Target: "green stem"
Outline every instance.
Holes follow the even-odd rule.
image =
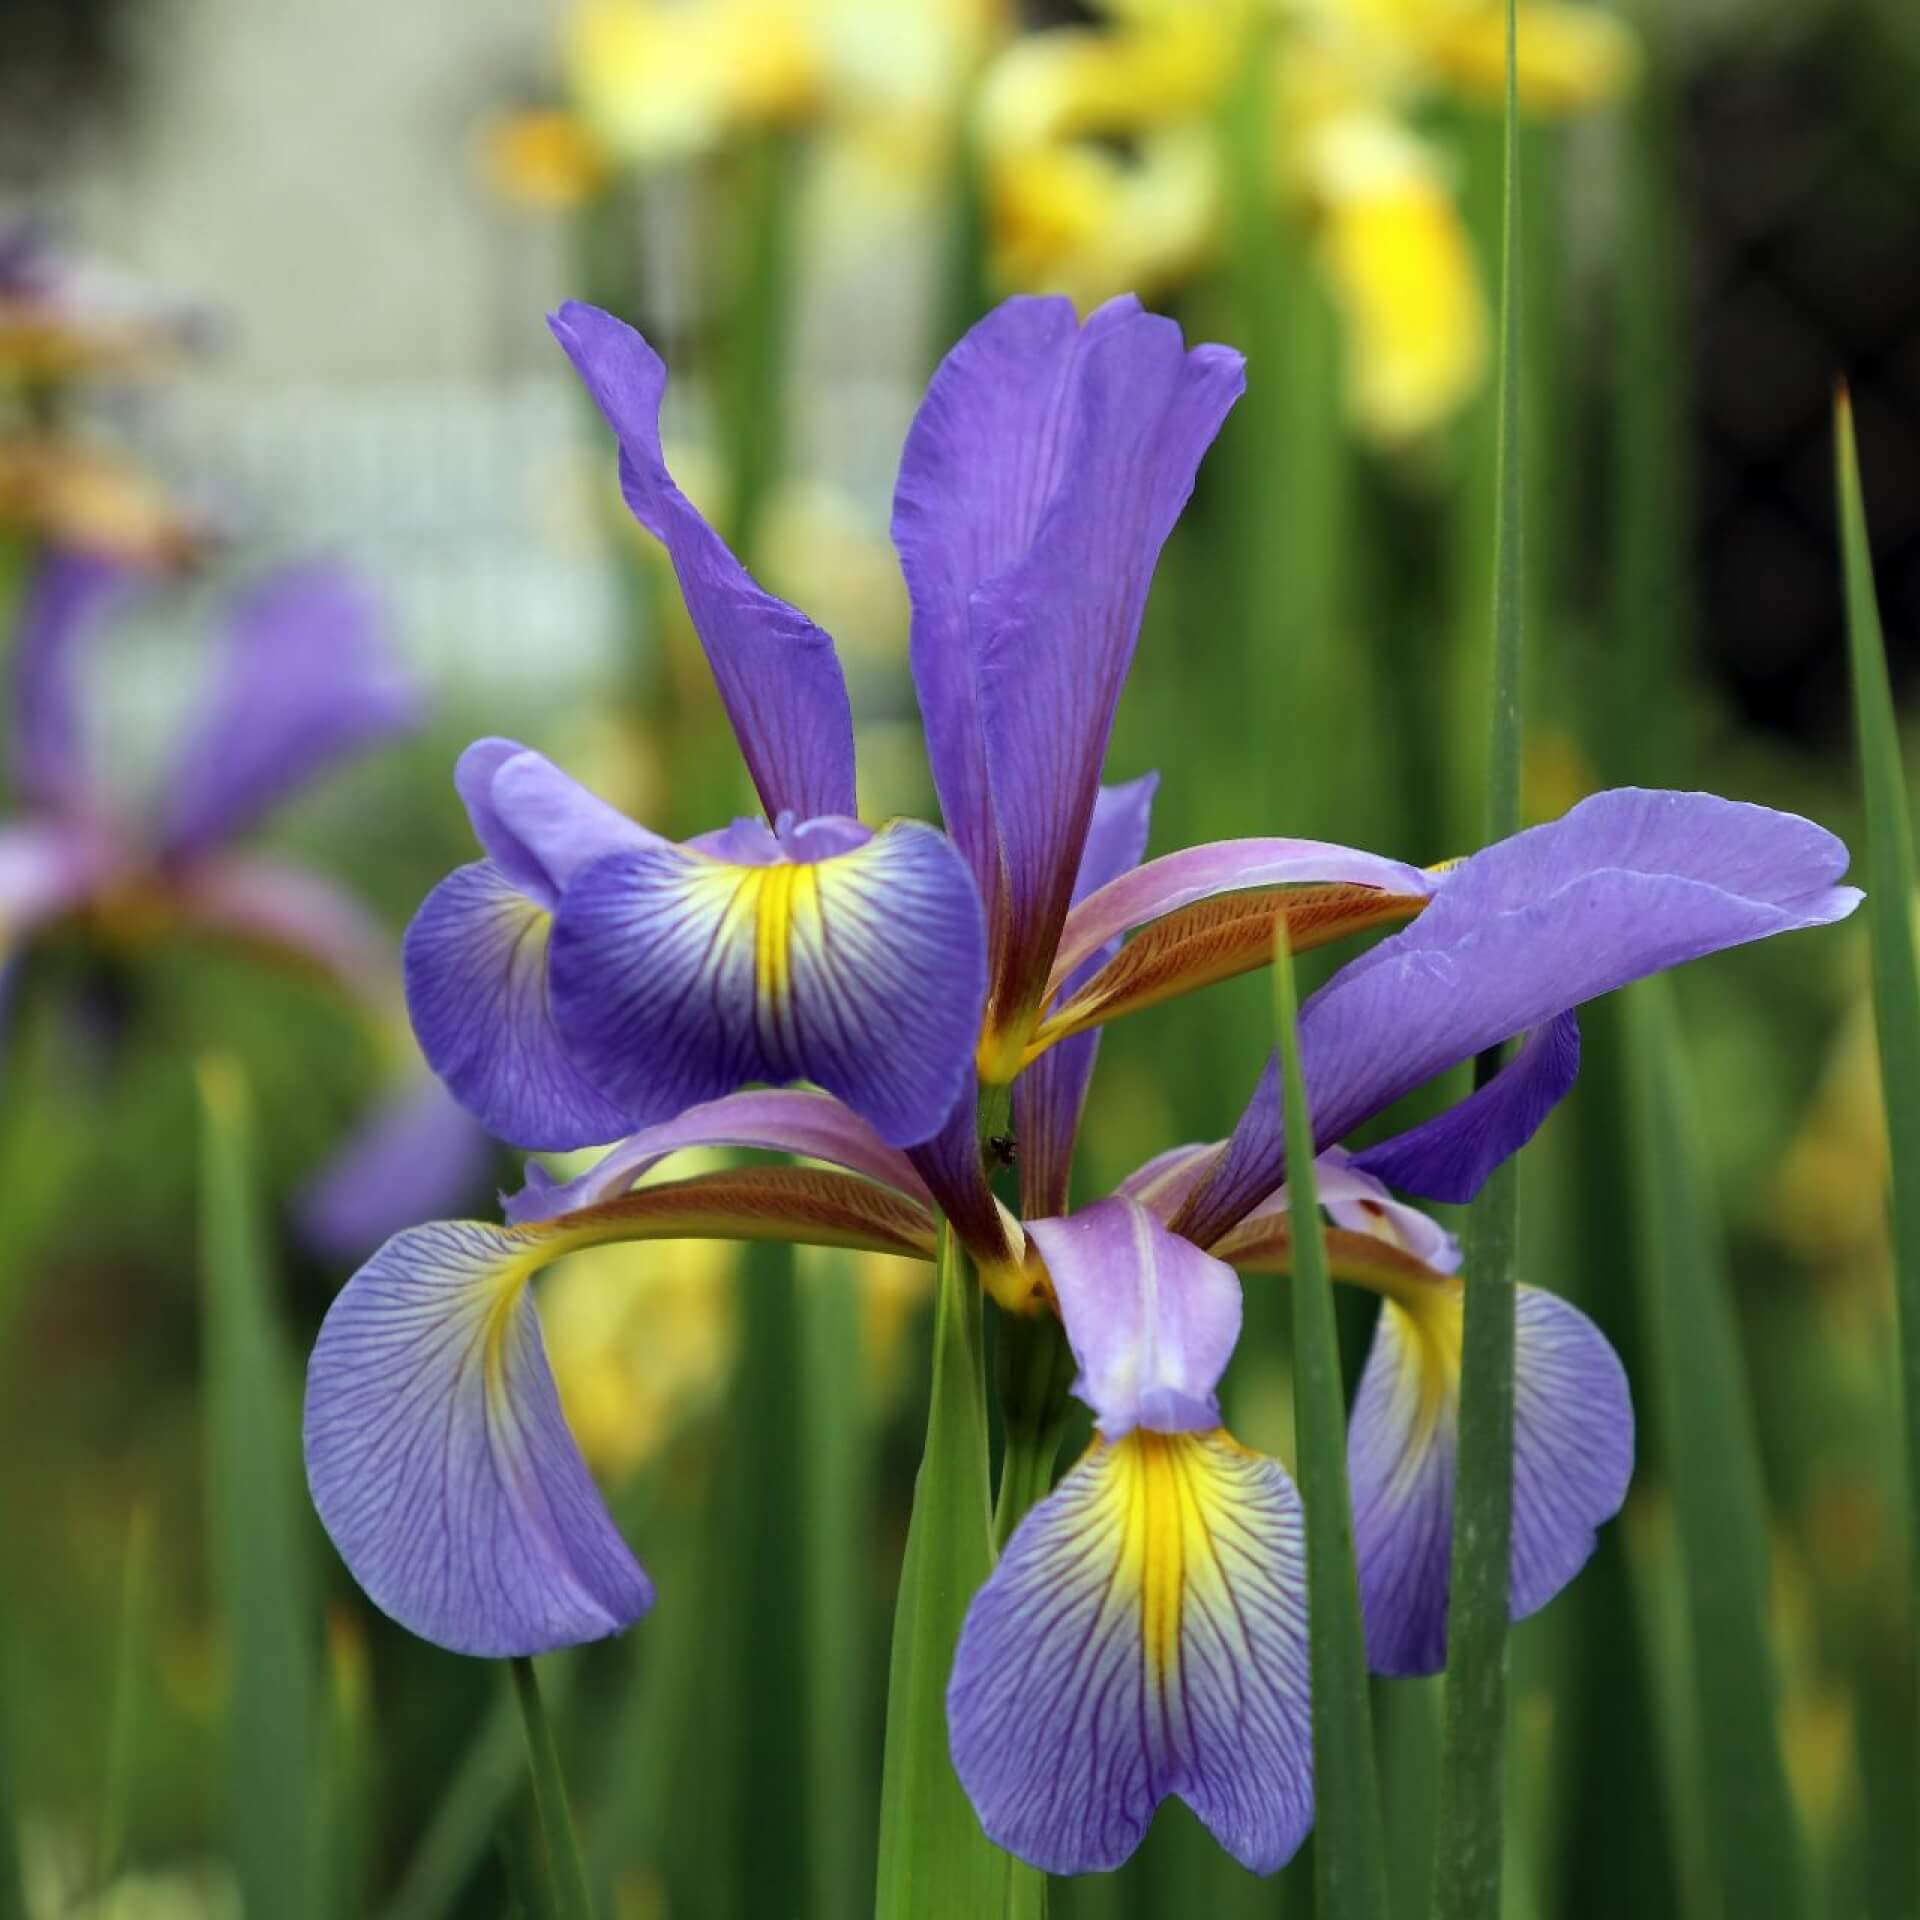
[[[1438,1833],[1433,1911],[1437,1920],[1475,1920],[1500,1910],[1507,1687],[1513,1438],[1513,1373],[1518,1192],[1516,1163],[1510,1159],[1490,1180],[1468,1216],[1465,1253],[1466,1291]],[[1493,603],[1493,709],[1488,772],[1487,839],[1497,840],[1517,831],[1520,819],[1520,690],[1523,611],[1518,119],[1515,95],[1515,6],[1507,0],[1507,64]],[[1478,1063],[1481,1082],[1499,1065],[1491,1055]]]
[[[744,154],[746,207],[743,222],[747,250],[738,290],[728,421],[731,495],[728,542],[749,568],[755,564],[765,511],[780,478],[785,459],[788,325],[793,302],[795,221],[801,157],[793,137],[775,131],[756,136]]]
[[[1010,1859],[986,1840],[952,1768],[947,1739],[944,1693],[965,1611],[992,1568],[981,1298],[951,1228],[942,1223],[938,1258],[929,1419],[899,1586],[890,1665],[876,1898],[876,1920],[973,1920],[1004,1911]]]
[[[1054,1469],[1067,1415],[1074,1360],[1060,1324],[1051,1314],[1023,1317],[1003,1316],[1000,1326],[998,1368],[1006,1444],[994,1516],[994,1547],[999,1554],[1026,1513],[1051,1490]]]
[[[592,1902],[578,1846],[558,1756],[531,1658],[520,1656],[510,1661],[514,1690],[525,1730],[535,1805],[552,1886],[554,1920],[592,1920]]]

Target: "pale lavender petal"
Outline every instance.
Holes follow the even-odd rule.
[[[265,812],[339,760],[417,724],[419,692],[384,651],[377,610],[361,585],[342,571],[319,565],[281,571],[256,584],[235,603],[225,647],[199,721],[190,731],[162,810],[161,846],[172,857],[198,852],[245,831]]]
[[[1458,1286],[1436,1281],[1432,1299],[1412,1310],[1386,1302],[1354,1404],[1349,1437],[1355,1544],[1370,1660],[1376,1671],[1395,1674],[1429,1673],[1444,1667],[1457,1440],[1461,1298]],[[1516,1621],[1541,1608],[1572,1579],[1592,1552],[1597,1527],[1619,1510],[1632,1473],[1634,1421],[1624,1370],[1603,1335],[1579,1310],[1541,1290],[1521,1286],[1516,1299],[1515,1448],[1510,1608]]]
[[[342,886],[324,876],[265,857],[227,853],[195,861],[176,876],[177,897],[192,924],[228,939],[259,946],[279,958],[309,965],[378,1012],[398,1007],[401,987],[397,948],[391,934]]]
[[[1136,1201],[1112,1197],[1064,1219],[1029,1222],[1026,1231],[1044,1259],[1079,1371],[1072,1390],[1095,1414],[1099,1431],[1111,1442],[1140,1427],[1163,1433],[1203,1431],[1220,1422],[1216,1388],[1238,1337],[1241,1319],[1241,1287],[1232,1270],[1168,1230]]]
[[[1035,1866],[1061,1874],[1112,1870],[1133,1853],[1163,1797],[1181,1796],[1232,1856],[1254,1872],[1271,1873],[1293,1855],[1311,1824],[1313,1800],[1303,1525],[1298,1497],[1281,1468],[1217,1432],[1166,1436],[1138,1431],[1113,1446],[1101,1441],[1023,1521],[966,1615],[946,1702],[954,1766],[990,1840]]]
[[[498,1658],[543,1652],[617,1633],[649,1609],[652,1589],[609,1517],[562,1416],[524,1276],[540,1241],[532,1231],[453,1221],[412,1229],[391,1240],[342,1290],[324,1321],[309,1365],[304,1430],[308,1481],[319,1515],[352,1574],[378,1606],[409,1630],[451,1651]]]
[[[566,303],[548,323],[619,442],[622,492],[636,519],[666,547],[756,788],[770,818],[788,809],[803,817],[857,814],[852,723],[844,679],[830,637],[801,613],[760,588],[672,480],[665,464],[659,436],[659,409],[666,382],[665,364],[639,334],[605,312],[576,301]]]
[[[1843,843],[1808,820],[1707,795],[1624,789],[1593,796],[1558,821],[1488,847],[1451,872],[1420,919],[1341,969],[1302,1009],[1301,1050],[1317,1141],[1329,1145],[1412,1089],[1462,1060],[1636,979],[1730,946],[1844,918],[1859,903],[1858,890],[1834,884],[1848,862]],[[1176,1222],[1180,1230],[1210,1245],[1276,1187],[1285,1174],[1275,1067],[1271,1058],[1233,1137]]]
[[[303,1241],[319,1257],[332,1261],[362,1260],[395,1233],[431,1220],[461,1213],[484,1187],[497,1150],[490,1136],[437,1080],[425,1075],[386,1098],[299,1196],[295,1213]]]
[[[1072,1158],[1100,1037],[1098,1029],[1071,1036],[1048,1051],[1014,1083],[1013,1101],[1023,1212],[1030,1217],[1061,1213],[1067,1206]],[[1148,774],[1126,784],[1101,787],[1075,887],[1075,900],[1082,899],[1139,864],[1146,847],[1157,774]],[[1117,941],[1087,954],[1061,991],[1070,993],[1117,948]]]
[[[103,836],[83,825],[27,823],[0,826],[0,955],[8,954],[29,931],[82,903],[110,872],[114,864],[113,847]]]
[[[1162,1151],[1123,1178],[1115,1190],[1118,1197],[1135,1199],[1165,1222],[1174,1216],[1223,1143],[1216,1141],[1183,1144]]]
[[[1050,970],[1091,816],[1117,704],[1132,658],[1158,553],[1191,492],[1199,463],[1245,383],[1242,357],[1221,346],[1187,350],[1177,325],[1158,316],[1126,312],[1088,326],[1076,371],[1074,406],[1060,486],[1019,566],[981,586],[973,607],[980,721],[1006,879],[1010,947],[997,991],[1012,1009],[1036,1002]]]
[[[571,882],[557,915],[552,954],[552,1000],[556,1024],[574,1058],[591,1064],[595,1084],[639,1123],[651,1125],[752,1082],[814,1081],[864,1116],[890,1145],[912,1145],[936,1133],[971,1080],[985,985],[984,945],[975,886],[950,841],[922,824],[901,820],[850,852],[810,863],[738,866],[668,845],[601,859]]]
[[[1399,1247],[1440,1274],[1454,1274],[1462,1263],[1458,1239],[1421,1210],[1396,1201],[1380,1178],[1363,1164],[1364,1156],[1353,1156],[1335,1146],[1315,1157],[1315,1183],[1319,1204],[1336,1226],[1373,1235]],[[1284,1183],[1275,1195],[1248,1214],[1246,1225],[1290,1211],[1290,1187]]]
[[[491,860],[460,867],[430,893],[407,930],[403,949],[407,1008],[423,1055],[461,1104],[496,1135],[526,1149],[555,1150],[603,1144],[632,1131],[632,1119],[576,1067],[555,1025],[551,1001],[548,954],[553,932],[553,914],[522,892]]]
[[[79,654],[116,603],[132,590],[132,576],[125,568],[98,554],[56,550],[34,570],[13,636],[12,781],[22,802],[74,816],[93,812],[95,779],[89,759],[79,688]]]
[[[453,776],[479,842],[494,865],[528,898],[551,910],[573,874],[607,853],[660,843],[658,839],[566,774],[542,755],[504,738],[483,738],[463,751]]]
[[[1340,883],[1377,888],[1392,894],[1428,897],[1448,878],[1391,859],[1333,843],[1299,839],[1243,839],[1209,843],[1165,855],[1111,881],[1090,897],[1076,902],[1063,929],[1055,965],[1056,978],[1081,965],[1085,956],[1116,941],[1123,935],[1183,907],[1221,894],[1279,885]],[[1054,997],[1063,998],[1070,989],[1063,986]]]
[[[744,1148],[791,1153],[858,1172],[930,1207],[931,1196],[906,1154],[886,1145],[868,1123],[833,1096],[800,1090],[764,1090],[739,1093],[694,1107],[671,1121],[640,1131],[613,1148],[592,1168],[569,1182],[557,1183],[536,1164],[528,1165],[526,1186],[503,1201],[507,1221],[517,1223],[550,1218],[617,1197],[672,1154],[696,1148]]]
[[[1432,1200],[1462,1204],[1471,1201],[1494,1170],[1530,1140],[1577,1078],[1580,1056],[1578,1016],[1569,1011],[1531,1031],[1490,1082],[1431,1119],[1356,1154],[1354,1164],[1397,1187]]]

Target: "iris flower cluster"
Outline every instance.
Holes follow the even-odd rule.
[[[1355,1533],[1370,1658],[1382,1672],[1425,1673],[1444,1663],[1461,1339],[1459,1256],[1452,1238],[1397,1195],[1464,1201],[1533,1134],[1576,1075],[1577,1004],[1662,968],[1851,912],[1841,843],[1807,820],[1698,793],[1615,790],[1456,863],[1428,868],[1321,841],[1250,837],[1144,859],[1155,778],[1100,782],[1156,559],[1243,380],[1242,360],[1119,298],[1080,323],[1066,299],[1023,298],[991,312],[937,370],[904,445],[892,526],[912,605],[911,659],[944,826],[858,820],[849,701],[830,638],[754,582],[672,481],[657,436],[665,367],[641,337],[604,312],[569,304],[552,328],[618,440],[625,500],[670,555],[763,809],[677,845],[617,814],[536,753],[499,739],[470,747],[455,775],[484,855],[434,890],[407,937],[409,1003],[426,1056],[471,1111],[523,1147],[618,1141],[587,1174],[562,1185],[535,1171],[500,1223],[437,1223],[398,1234],[342,1290],[311,1356],[304,1441],[314,1500],[347,1565],[381,1608],[428,1640],[478,1656],[528,1655],[618,1632],[647,1611],[653,1590],[596,1492],[559,1409],[528,1286],[567,1250],[618,1239],[764,1237],[932,1257],[944,1222],[1007,1313],[1058,1316],[1097,1430],[1088,1453],[1020,1524],[966,1619],[947,1696],[953,1764],[991,1838],[1056,1873],[1118,1865],[1168,1794],[1182,1796],[1238,1860],[1271,1871],[1293,1853],[1313,1817],[1304,1550],[1299,1498],[1283,1470],[1225,1431],[1216,1394],[1241,1328],[1241,1276],[1290,1269],[1287,1163],[1271,1059],[1227,1140],[1170,1148],[1096,1203],[1069,1211],[1068,1173],[1103,1023],[1264,962],[1282,922],[1294,947],[1391,928],[1306,1003],[1299,1032],[1335,1273],[1385,1302],[1350,1424]],[[1512,1612],[1531,1613],[1569,1581],[1625,1495],[1633,1414],[1619,1361],[1589,1320],[1547,1292],[1523,1290],[1518,1311]],[[1350,1156],[1339,1143],[1412,1090],[1484,1049],[1521,1038],[1502,1072],[1440,1115]],[[1023,1219],[995,1198],[980,1143],[1009,1088]],[[672,1155],[708,1146],[781,1150],[800,1162],[673,1177]]]

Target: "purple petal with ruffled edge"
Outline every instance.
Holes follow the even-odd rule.
[[[1232,1270],[1173,1234],[1136,1201],[1111,1197],[1066,1218],[1028,1222],[1026,1231],[1044,1259],[1079,1371],[1071,1390],[1094,1411],[1101,1435],[1113,1442],[1138,1426],[1164,1433],[1203,1431],[1219,1424],[1217,1384],[1232,1353],[1241,1323],[1241,1285]]]
[[[318,565],[286,570],[255,584],[233,607],[227,641],[198,723],[189,733],[163,806],[162,851],[174,858],[196,853],[241,833],[271,808],[338,760],[418,724],[420,704],[417,687],[383,652],[378,611],[362,586],[343,571]]]
[[[1088,898],[1077,898],[1063,929],[1055,962],[1055,977],[1080,968],[1089,953],[1110,947],[1125,934],[1182,908],[1223,894],[1267,887],[1308,883],[1362,885],[1400,896],[1430,897],[1448,878],[1392,859],[1334,843],[1300,839],[1256,838],[1207,843],[1168,854],[1114,879]],[[1078,980],[1058,986],[1053,998],[1064,999]]]
[[[555,1023],[551,1000],[548,959],[555,921],[550,910],[530,899],[489,859],[457,869],[430,893],[407,930],[403,948],[406,1002],[416,1038],[428,1063],[462,1104],[495,1135],[529,1150],[562,1150],[614,1141],[631,1130],[633,1120],[574,1065]]]
[[[457,870],[429,896],[406,933],[406,1000],[422,1052],[456,1097],[494,1132],[525,1148],[554,1150],[602,1144],[631,1131],[632,1121],[570,1058],[553,1021],[548,964],[554,912],[564,888],[583,867],[612,853],[667,846],[540,755],[510,740],[486,737],[465,750],[455,768],[455,783],[488,859]]]
[[[1371,1665],[1383,1674],[1426,1674],[1444,1667],[1457,1439],[1461,1300],[1459,1286],[1436,1281],[1431,1298],[1408,1307],[1386,1301],[1352,1411],[1349,1441],[1356,1555]],[[1517,1290],[1511,1614],[1516,1621],[1540,1609],[1572,1579],[1592,1553],[1598,1526],[1620,1510],[1633,1470],[1634,1420],[1626,1376],[1610,1344],[1585,1315],[1551,1294],[1524,1285]]]
[[[1848,862],[1838,838],[1798,816],[1700,794],[1623,789],[1592,796],[1561,819],[1484,849],[1453,870],[1419,919],[1342,969],[1302,1009],[1301,1056],[1318,1141],[1332,1143],[1412,1089],[1465,1058],[1639,978],[1737,944],[1843,919],[1859,903],[1858,890],[1834,884]],[[1275,1064],[1271,1058],[1234,1134],[1176,1222],[1180,1230],[1210,1245],[1276,1187],[1285,1174]]]
[[[1100,1037],[1097,1030],[1071,1036],[1051,1048],[1014,1083],[1013,1102],[1023,1213],[1030,1217],[1061,1213],[1067,1206],[1071,1162]],[[1076,902],[1138,865],[1145,851],[1158,775],[1150,773],[1126,784],[1101,787],[1075,885]],[[1071,992],[1116,950],[1117,940],[1087,952],[1061,991]]]
[[[396,1232],[463,1211],[483,1188],[496,1151],[493,1140],[436,1079],[423,1075],[385,1099],[297,1198],[296,1219],[303,1242],[322,1259],[341,1262],[362,1260]]]
[[[770,819],[787,809],[804,818],[857,813],[851,714],[844,680],[830,636],[803,615],[759,586],[673,482],[661,450],[658,413],[667,378],[665,365],[640,334],[605,312],[570,301],[548,320],[550,327],[619,442],[621,486],[628,506],[642,525],[665,545],[748,767]]]
[[[1569,1011],[1533,1030],[1491,1081],[1435,1117],[1356,1154],[1354,1164],[1399,1188],[1431,1200],[1461,1204],[1471,1201],[1495,1169],[1530,1140],[1577,1079],[1580,1057],[1580,1034],[1576,1015]]]
[[[589,1171],[566,1183],[556,1182],[537,1165],[528,1166],[526,1186],[503,1201],[504,1214],[511,1224],[546,1219],[613,1198],[675,1153],[698,1148],[745,1148],[790,1153],[859,1172],[927,1206],[932,1198],[906,1154],[886,1145],[868,1123],[833,1096],[799,1090],[766,1090],[738,1093],[693,1108],[669,1122],[640,1131],[614,1148]]]
[[[1022,1522],[963,1624],[946,1704],[954,1766],[990,1840],[1054,1874],[1112,1870],[1134,1852],[1162,1798],[1178,1794],[1233,1856],[1254,1872],[1273,1872],[1295,1852],[1312,1822],[1312,1764],[1303,1525],[1298,1497],[1282,1470],[1218,1432],[1168,1435],[1137,1431],[1115,1445],[1100,1442]]]
[[[94,778],[88,755],[78,681],[78,655],[115,604],[133,588],[129,571],[100,555],[57,550],[36,568],[18,616],[13,645],[12,781],[22,801],[75,816],[93,812]]]
[[[418,1227],[393,1239],[346,1285],[325,1319],[309,1365],[305,1420],[306,1472],[319,1515],[352,1574],[380,1608],[415,1633],[449,1650],[495,1658],[532,1654],[607,1636],[633,1623],[652,1605],[651,1585],[612,1524],[563,1418],[525,1282],[535,1240],[526,1230],[496,1229],[469,1222]]]
[[[556,921],[551,959],[554,1020],[574,1058],[593,1062],[594,1083],[642,1124],[654,1124],[753,1081],[812,1080],[862,1114],[889,1145],[913,1145],[937,1131],[970,1081],[984,987],[984,948],[977,895],[964,864],[943,834],[904,820],[833,857],[746,867],[666,845],[599,860],[569,884]]]
[[[1159,551],[1190,494],[1200,460],[1244,387],[1244,362],[1226,347],[1186,348],[1178,326],[1157,316],[1127,312],[1089,322],[1079,358],[1062,480],[1020,565],[980,587],[972,607],[980,723],[1006,879],[1010,948],[996,994],[1009,1010],[1035,1003],[1050,969],[1086,838],[1117,704],[1131,661]]]
[[[632,821],[542,755],[509,739],[489,737],[470,744],[456,764],[454,779],[478,841],[493,864],[531,900],[551,909],[574,874],[607,853],[661,844],[660,838]]]

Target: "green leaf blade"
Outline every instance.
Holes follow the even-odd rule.
[[[202,1061],[202,1248],[207,1470],[215,1589],[228,1648],[230,1705],[226,1728],[228,1843],[247,1912],[307,1920],[314,1881],[311,1811],[319,1803],[313,1758],[317,1607],[309,1590],[306,1504],[295,1457],[297,1418],[286,1343],[277,1319],[268,1227],[255,1166],[250,1109],[243,1080],[230,1061]]]
[[[1730,1917],[1761,1913],[1787,1920],[1807,1912],[1808,1879],[1799,1821],[1784,1765],[1768,1626],[1769,1549],[1759,1446],[1719,1239],[1697,1154],[1699,1134],[1668,985],[1653,979],[1629,995],[1642,1238],[1637,1270],[1653,1370],[1661,1457],[1672,1494],[1686,1606],[1688,1665],[1697,1691],[1693,1719],[1703,1750],[1683,1771],[1703,1781],[1721,1910]]]

